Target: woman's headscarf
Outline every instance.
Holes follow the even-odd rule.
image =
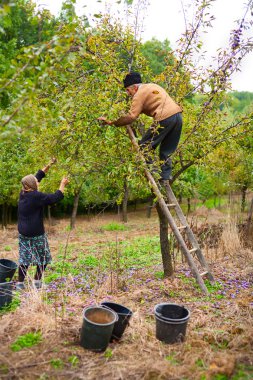
[[[33,190],[38,190],[37,180],[35,176],[31,174],[28,175],[22,178],[21,182],[23,187],[22,190],[26,192],[35,191]]]

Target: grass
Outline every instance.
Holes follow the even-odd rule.
[[[19,295],[16,295],[15,297],[9,305],[3,306],[0,310],[0,316],[6,313],[13,312],[18,308],[20,304],[20,300]]]
[[[42,340],[42,336],[41,332],[32,332],[22,335],[20,335],[15,342],[10,345],[11,350],[15,352],[22,350],[22,349],[31,347],[41,342]]]
[[[96,257],[92,255],[87,255],[83,258],[78,259],[77,265],[81,267],[82,266],[89,267],[93,268],[98,266],[99,264],[99,259]]]
[[[111,244],[110,248],[107,255],[104,259],[106,262],[106,266],[110,265],[111,258],[114,264],[117,258],[117,263],[120,267],[129,268],[142,268],[146,267],[153,266],[156,262],[159,263],[161,258],[159,236],[155,236],[153,237],[143,237],[137,238],[130,242],[126,241],[120,242],[116,247],[116,244]]]
[[[76,367],[79,363],[79,358],[75,355],[71,355],[68,359],[68,361],[71,365],[72,367]]]
[[[9,368],[7,364],[0,364],[0,376],[1,374],[4,375],[8,374],[9,370]]]
[[[232,377],[231,379],[234,380],[252,380],[253,378],[253,366],[247,365],[239,364],[236,369],[235,373]]]
[[[71,262],[72,255],[76,256],[76,254],[72,246],[66,256],[67,260],[63,260],[64,256],[62,253],[58,255],[56,260],[51,264],[45,275],[45,282],[49,283],[67,275],[76,276],[83,273],[86,276],[87,269],[94,269],[100,266],[101,270],[125,268],[141,268],[153,266],[155,262],[160,263],[160,257],[161,259],[159,236],[152,237],[143,237],[137,238],[131,241],[122,241],[116,244],[115,242],[110,243],[100,244],[98,249],[102,251],[101,259],[97,257],[91,252],[97,251],[96,247],[92,247],[89,254],[79,253],[77,259]]]
[[[51,359],[50,363],[53,368],[56,369],[62,369],[64,367],[64,363],[61,359],[57,358],[53,359]]]
[[[173,352],[171,354],[166,356],[165,359],[171,363],[171,364],[176,366],[180,364],[180,362],[175,358],[176,354],[177,353]]]
[[[101,227],[102,230],[107,231],[126,231],[128,228],[123,224],[121,224],[114,222],[107,224]]]
[[[203,205],[209,209],[213,209],[216,208],[221,207],[228,204],[228,200],[227,197],[221,197],[220,200],[217,198],[211,198],[204,201],[206,202],[197,203],[196,207],[198,208],[199,207],[203,206]]]

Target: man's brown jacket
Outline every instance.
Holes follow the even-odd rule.
[[[151,117],[156,121],[160,121],[165,119],[177,113],[182,112],[181,108],[167,93],[161,86],[151,83],[146,84],[141,84],[133,97],[131,107],[128,114],[118,119],[112,123],[117,126],[123,126],[131,123],[136,120],[141,113],[143,113]]]

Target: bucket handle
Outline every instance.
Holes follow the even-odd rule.
[[[118,322],[119,318],[118,314],[113,310],[107,306],[105,305],[100,305],[101,307],[106,309],[114,313],[116,317],[116,321],[114,322]]]

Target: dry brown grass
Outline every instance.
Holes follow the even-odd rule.
[[[243,288],[232,298],[238,287],[237,280],[249,281],[252,274],[252,251],[243,249],[233,227],[229,227],[222,237],[222,245],[215,252],[216,257],[213,261],[213,272],[216,279],[232,282],[224,298],[217,298],[217,293],[209,298],[203,297],[193,281],[181,276],[180,269],[188,269],[185,263],[177,262],[175,278],[167,280],[159,280],[148,270],[140,270],[128,287],[127,291],[122,291],[120,284],[121,276],[114,273],[102,284],[95,284],[94,295],[84,293],[68,296],[69,291],[75,287],[73,277],[69,275],[64,289],[59,291],[52,303],[45,302],[46,292],[29,289],[22,297],[21,305],[16,311],[0,316],[1,351],[0,356],[0,379],[76,379],[94,380],[101,379],[137,379],[154,380],[158,379],[175,380],[189,379],[196,380],[212,380],[222,374],[224,379],[232,379],[238,365],[253,366],[253,352],[252,299],[251,288]],[[110,344],[107,353],[93,353],[80,347],[79,342],[83,308],[93,303],[99,303],[107,298],[129,307],[134,313],[129,326],[120,342]],[[191,312],[185,343],[166,346],[155,338],[155,321],[153,313],[154,306],[161,302],[171,302],[186,306]],[[103,216],[93,220],[79,220],[77,228],[71,235],[70,242],[85,254],[86,248],[92,245],[97,246],[99,255],[100,244],[112,241],[116,239],[116,232],[101,232],[101,226],[117,217]],[[129,230],[117,233],[117,239],[128,240],[140,235],[153,235],[159,232],[155,213],[149,221],[141,213],[130,215]],[[10,346],[20,335],[41,330],[43,338],[42,342],[30,348],[26,348],[18,352],[13,352]],[[59,245],[66,243],[66,221],[61,221],[51,230],[49,238],[53,254],[57,253]],[[3,231],[1,238],[3,243],[15,247],[16,241],[15,230]],[[1,244],[1,255],[16,258],[16,252],[6,252]],[[76,365],[71,364],[70,359],[74,355],[77,359]],[[61,361],[58,369],[53,366],[56,359]],[[214,255],[210,249],[207,255]],[[151,282],[146,282],[148,278],[152,278]]]
[[[242,244],[237,227],[236,221],[230,218],[229,218],[223,230],[221,238],[221,243],[220,248],[224,255],[234,256],[234,255],[239,253],[242,249]]]

